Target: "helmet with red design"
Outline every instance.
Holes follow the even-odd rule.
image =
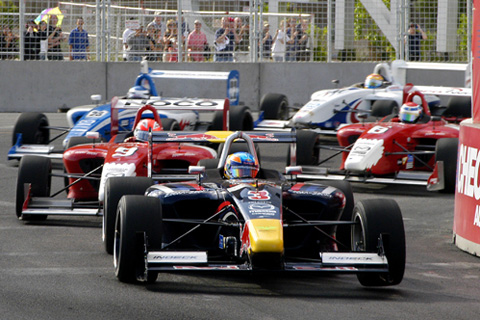
[[[134,130],[134,135],[136,139],[137,140],[142,141],[146,141],[145,136],[146,138],[145,132],[149,133],[150,128],[152,131],[162,131],[162,128],[155,120],[151,119],[141,119]]]
[[[255,178],[259,170],[259,166],[256,160],[253,155],[247,152],[238,152],[231,154],[227,157],[224,168],[224,173],[226,177],[230,179],[235,178]]]
[[[400,109],[399,116],[400,120],[405,123],[414,123],[420,119],[422,117],[423,113],[423,108],[419,105],[417,103],[411,102],[407,102],[402,105]]]

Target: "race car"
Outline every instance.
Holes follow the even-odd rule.
[[[146,104],[154,104],[165,108],[157,108],[165,130],[223,130],[223,108],[228,104],[229,110],[226,114],[231,120],[227,121],[227,129],[236,130],[253,130],[253,118],[249,107],[239,104],[239,74],[236,69],[228,72],[192,71],[176,71],[154,70],[148,68],[147,61],[142,61],[140,74],[126,96],[119,99],[121,104],[140,107]],[[8,159],[18,159],[27,154],[34,154],[46,156],[55,159],[61,159],[64,150],[74,145],[88,141],[85,137],[88,132],[99,132],[100,141],[109,141],[112,135],[110,119],[111,103],[100,105],[73,108],[67,112],[67,121],[70,127],[60,127],[50,126],[48,119],[44,114],[35,112],[22,113],[15,124],[12,136],[12,147],[8,154]],[[226,99],[181,98],[172,98],[160,96],[155,86],[154,79],[213,80],[226,81]],[[119,111],[118,118],[120,128],[125,131],[131,130],[137,111],[133,108],[125,108]],[[52,142],[66,134],[61,149],[53,147]],[[209,120],[200,119],[199,112],[208,112],[212,114]],[[50,140],[50,131],[58,131],[60,133]]]
[[[141,133],[152,131],[163,131],[159,115],[154,107],[150,105],[146,105],[136,110],[137,115],[133,126],[135,130],[119,133],[115,132],[110,141],[102,143],[92,141],[88,144],[77,145],[66,150],[63,156],[64,173],[52,173],[52,164],[50,158],[41,156],[27,155],[22,158],[19,164],[16,193],[16,213],[18,218],[22,220],[44,220],[49,215],[86,215],[101,216],[104,199],[104,186],[110,178],[117,176],[124,176],[149,177],[156,180],[170,180],[183,179],[181,175],[187,175],[187,170],[190,165],[196,165],[199,160],[217,158],[217,153],[214,149],[204,146],[177,142],[165,143],[153,143]],[[65,187],[55,192],[51,191],[51,177],[62,177],[67,182]],[[142,118],[145,112],[152,113],[154,119]],[[61,199],[56,197],[66,191],[67,199]],[[93,139],[98,137],[98,131],[87,136]]]
[[[362,118],[365,114],[370,116],[369,120],[373,121],[398,111],[408,94],[414,91],[420,91],[425,95],[425,99],[432,114],[444,116],[448,121],[456,122],[471,117],[471,88],[460,88],[433,86],[414,86],[409,83],[404,83],[400,76],[404,63],[395,60],[391,67],[386,63],[377,64],[373,73],[368,76],[365,81],[345,88],[321,90],[313,93],[307,103],[290,117],[290,109],[287,98],[284,94],[270,93],[263,96],[260,105],[260,117],[254,123],[256,130],[273,130],[286,129],[294,127],[300,129],[312,129],[319,133],[334,135],[337,129],[343,125],[364,122]],[[442,96],[450,96],[447,105],[443,105]],[[415,103],[421,103],[418,99]]]
[[[300,166],[287,166],[285,175],[273,170],[259,166],[253,142],[290,142],[294,150],[295,134],[288,132],[258,134],[254,132],[235,132],[226,138],[224,148],[216,164],[212,165],[211,161],[190,167],[189,172],[197,178],[195,182],[187,182],[155,184],[147,189],[144,195],[125,195],[119,201],[115,226],[114,265],[117,278],[123,282],[155,282],[159,272],[241,271],[258,272],[274,272],[283,271],[356,273],[361,284],[365,286],[380,286],[397,285],[402,281],[405,267],[405,237],[401,211],[395,201],[390,199],[362,200],[353,206],[353,194],[347,181],[336,186],[315,182],[297,183],[294,177],[302,171]],[[184,134],[173,132],[167,133],[153,133],[153,139],[188,140]],[[232,142],[237,139],[246,140],[248,152],[228,153]],[[133,184],[135,178],[129,178],[128,183]],[[219,137],[211,136],[204,139],[219,139]]]
[[[300,145],[303,150],[297,150],[298,153],[308,153],[300,161],[306,164],[300,179],[324,179],[345,180],[357,182],[389,184],[401,184],[425,186],[431,191],[454,192],[459,131],[459,125],[450,123],[441,117],[431,115],[428,104],[420,90],[410,93],[397,115],[390,115],[377,122],[346,125],[338,130],[337,137],[339,147],[320,145],[314,133],[305,134]],[[321,166],[325,161],[320,159],[321,149],[330,149],[342,155],[342,161],[339,169],[335,169]],[[414,103],[414,97],[419,97],[423,101],[421,105]]]

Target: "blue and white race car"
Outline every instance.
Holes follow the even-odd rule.
[[[239,73],[236,69],[229,72],[195,71],[175,71],[155,70],[149,69],[146,61],[142,61],[141,71],[134,84],[125,97],[111,99],[117,104],[118,131],[130,131],[135,120],[136,110],[135,106],[140,107],[146,104],[154,105],[160,116],[164,130],[168,131],[185,130],[253,130],[253,118],[250,110],[247,106],[239,105]],[[21,114],[14,127],[12,138],[12,147],[9,152],[8,159],[18,159],[27,154],[43,155],[48,157],[61,159],[63,151],[74,145],[92,141],[86,137],[88,132],[99,132],[101,141],[109,141],[111,137],[111,122],[112,102],[105,104],[72,108],[67,113],[67,120],[70,127],[58,127],[50,126],[48,119],[44,113],[30,112]],[[184,98],[175,98],[159,96],[155,84],[154,79],[211,80],[219,80],[226,81],[226,97],[222,99]],[[60,137],[64,137],[62,150],[56,150],[52,142]],[[213,119],[206,121],[200,118],[200,112],[208,112],[213,113]],[[61,133],[50,140],[50,132],[55,130]],[[226,106],[230,109],[226,114],[231,120],[226,121],[223,110]],[[102,99],[96,95],[91,98]]]
[[[324,134],[336,134],[336,131],[341,125],[359,123],[366,120],[371,122],[398,111],[403,102],[409,93],[419,90],[424,94],[432,114],[441,116],[454,121],[470,117],[471,112],[470,108],[471,88],[461,88],[434,86],[415,86],[405,82],[405,69],[410,68],[407,62],[396,60],[390,65],[386,63],[378,64],[364,82],[343,88],[329,89],[317,91],[312,94],[309,101],[291,117],[287,98],[284,94],[270,93],[263,96],[260,106],[260,117],[255,123],[255,128],[259,130],[275,130],[295,127],[303,129],[308,128]],[[442,106],[441,96],[451,96],[447,106]],[[420,104],[422,101],[413,101]]]

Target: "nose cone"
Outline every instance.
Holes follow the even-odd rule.
[[[345,162],[345,169],[353,171],[362,171],[370,169],[377,164],[377,163],[382,157],[384,150],[384,141],[380,139],[363,139],[361,138],[356,141]]]
[[[250,254],[263,253],[281,253],[284,251],[283,232],[283,227],[280,220],[272,219],[254,219],[249,222],[250,250]]]

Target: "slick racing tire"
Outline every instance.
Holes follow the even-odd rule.
[[[457,96],[453,96],[448,99],[447,108],[444,113],[444,116],[448,117],[467,118],[471,118],[471,97]]]
[[[456,170],[458,147],[458,138],[443,138],[438,140],[437,141],[435,151],[435,161],[443,161],[444,167],[444,172],[445,188],[440,192],[449,193],[455,193]]]
[[[118,202],[123,195],[143,195],[148,187],[153,186],[153,180],[148,177],[111,177],[106,180],[104,192],[104,205],[102,225],[102,236],[104,243],[106,252],[109,254],[113,254],[115,223]]]
[[[160,119],[163,130],[164,131],[181,131],[181,128],[179,124],[175,119],[167,118],[163,118],[161,119]]]
[[[402,216],[399,206],[393,199],[370,199],[359,201],[356,205],[353,211],[353,222],[355,223],[352,228],[352,251],[356,252],[360,251],[363,252],[378,253],[379,238],[381,237],[384,249],[385,255],[388,261],[388,272],[384,273],[358,273],[357,277],[360,283],[364,286],[386,286],[399,284],[403,278],[405,268],[406,256],[405,234]]]
[[[162,213],[160,201],[158,198],[135,195],[128,195],[122,197],[119,202],[115,226],[114,253],[114,261],[115,273],[118,279],[122,282],[133,283],[140,280],[149,283],[155,282],[158,275],[157,272],[150,271],[146,273],[145,258],[144,254],[145,250],[145,238],[148,244],[147,249],[152,248],[160,249],[162,238]]]
[[[230,106],[229,123],[229,131],[249,131],[253,130],[253,117],[250,110],[247,106]],[[211,130],[223,130],[223,111],[216,111],[211,126]]]
[[[319,163],[320,155],[320,150],[317,146],[319,139],[319,134],[313,131],[305,130],[298,130],[296,133],[297,142],[296,140],[296,165],[316,165]],[[290,147],[287,153],[287,165],[291,165],[290,156]]]
[[[27,112],[21,114],[14,126],[12,137],[12,145],[16,144],[17,138],[17,134],[22,134],[22,144],[48,144],[50,139],[50,133],[48,128],[49,124],[48,119],[45,115],[41,113],[31,112]]]
[[[373,102],[370,116],[372,117],[381,118],[391,115],[394,113],[398,113],[399,109],[399,107],[396,101],[390,100],[377,100]]]
[[[282,94],[273,93],[269,93],[264,95],[261,99],[260,104],[260,111],[263,111],[264,119],[267,120],[287,120],[289,117],[288,100],[286,96]]]
[[[48,215],[36,215],[22,214],[22,208],[26,198],[25,189],[25,184],[31,184],[31,196],[36,197],[50,197],[52,164],[49,158],[38,156],[31,156],[27,155],[22,158],[19,164],[16,191],[16,214],[19,219],[25,221],[41,221],[46,219]]]

